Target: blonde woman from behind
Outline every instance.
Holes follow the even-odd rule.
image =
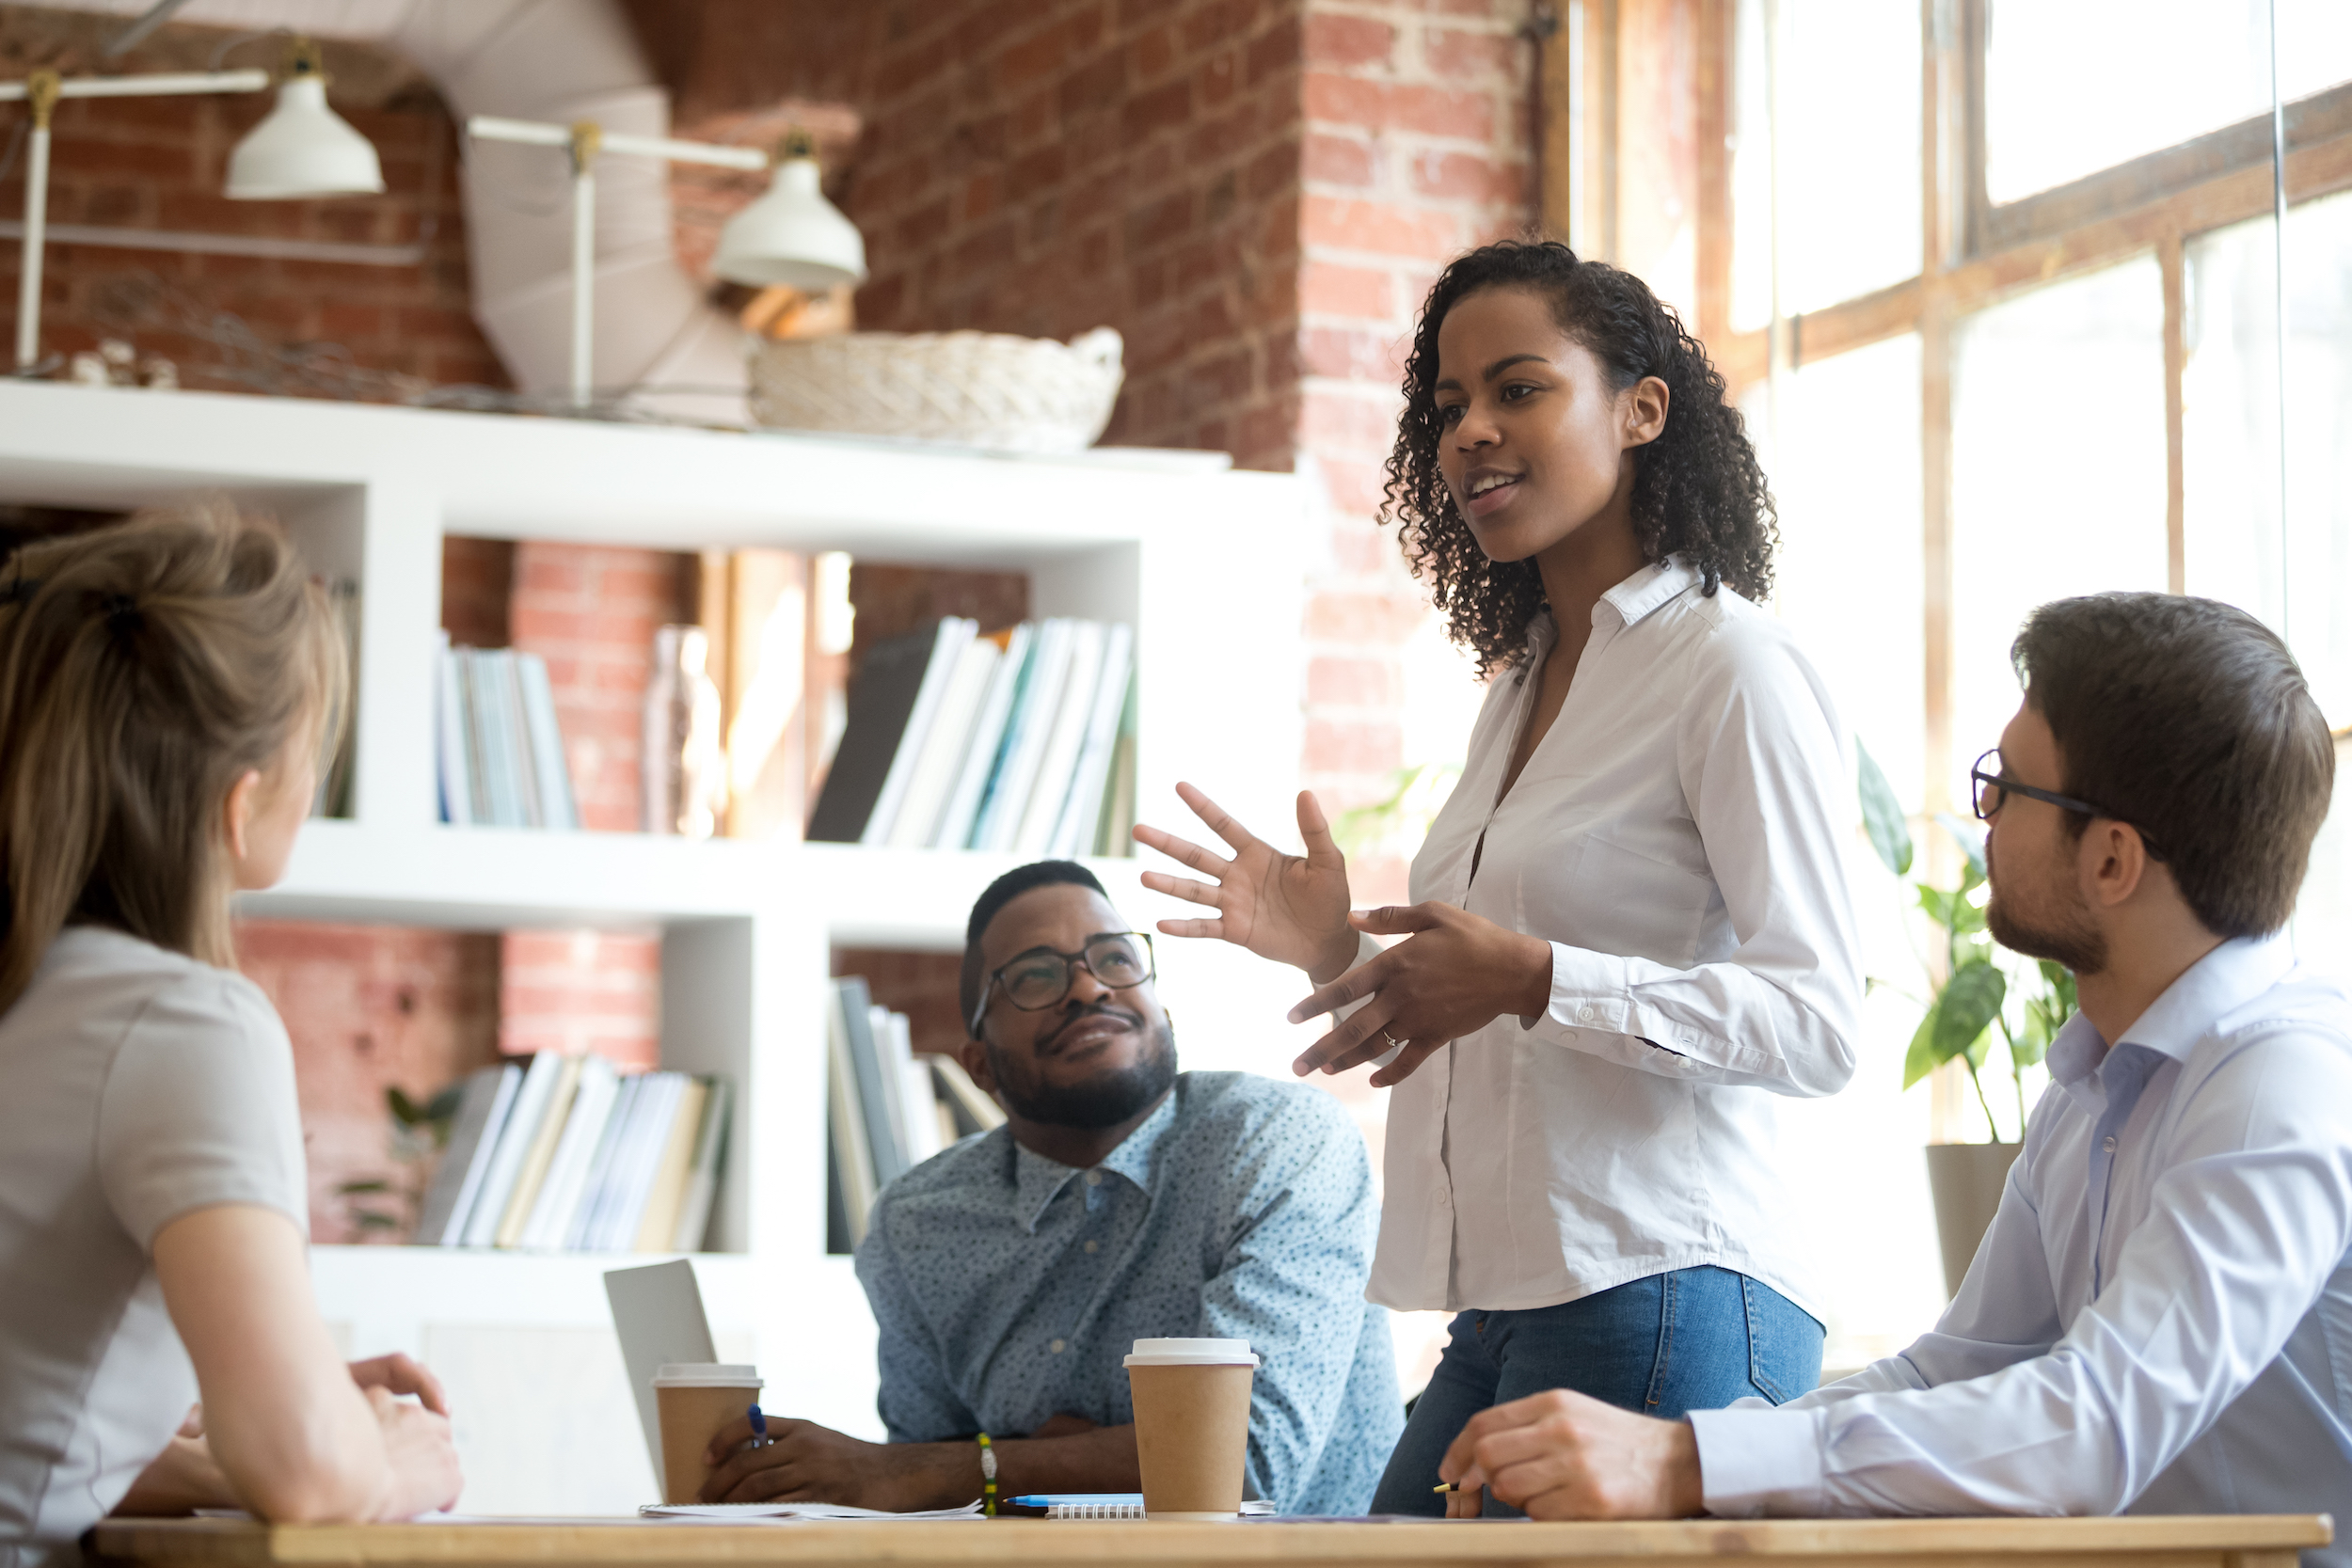
[[[0,567],[0,1568],[43,1568],[78,1560],[78,1537],[103,1515],[230,1505],[279,1522],[402,1518],[454,1503],[461,1482],[438,1385],[404,1356],[344,1366],[320,1316],[308,1275],[306,1179],[290,1043],[266,998],[232,968],[229,898],[280,877],[315,787],[316,762],[341,706],[347,673],[326,602],[283,540],[268,527],[224,513],[151,518],[23,549]]]

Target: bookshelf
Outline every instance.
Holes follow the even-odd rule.
[[[824,1257],[823,1015],[831,945],[956,951],[970,903],[1013,855],[448,827],[436,822],[432,672],[445,533],[690,550],[763,546],[1027,574],[1032,613],[1124,621],[1136,628],[1138,804],[1172,822],[1176,778],[1193,778],[1248,821],[1287,825],[1300,749],[1300,609],[1313,494],[1295,476],[1230,471],[1221,454],[1104,450],[1066,458],[999,456],[880,442],[602,424],[212,394],[0,382],[0,502],[119,509],[220,494],[278,515],[316,570],[355,579],[361,591],[353,817],[309,824],[283,883],[241,902],[250,915],[479,930],[600,927],[660,931],[663,1066],[726,1075],[739,1086],[728,1168],[699,1274],[723,1354],[760,1361],[771,1405],[875,1437],[871,1324],[847,1259]],[[354,1356],[402,1349],[433,1362],[451,1382],[472,1511],[617,1512],[650,1495],[651,1481],[605,1313],[602,1257],[388,1247],[318,1247],[312,1260],[323,1307]],[[1226,948],[1163,942],[1162,980],[1189,1066],[1282,1069],[1295,982]],[[1178,907],[1140,889],[1136,860],[1092,862],[1119,907],[1141,927]]]

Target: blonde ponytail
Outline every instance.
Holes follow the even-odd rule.
[[[216,507],[145,517],[88,534],[26,546],[0,567],[0,1012],[15,1004],[59,930],[71,923],[101,924],[217,966],[232,963],[223,808],[232,784],[249,769],[267,773],[305,725],[320,741],[343,705],[344,655],[326,596],[273,526]]]

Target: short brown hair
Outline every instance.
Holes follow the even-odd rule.
[[[322,740],[343,707],[344,653],[326,597],[274,527],[219,507],[144,517],[87,534],[27,545],[0,568],[0,1011],[20,998],[48,947],[66,924],[100,924],[217,966],[233,962],[220,811],[234,782],[250,769],[267,772],[305,724]]]
[[[2226,938],[2268,934],[2286,924],[2306,872],[2311,846],[2328,807],[2335,771],[2332,737],[2290,651],[2267,626],[2240,609],[2207,599],[2150,593],[2111,593],[2047,603],[2031,613],[2010,650],[2028,702],[2049,725],[2064,764],[2062,790],[2137,828],[2161,851],[2185,901],[2203,927]],[[2069,814],[2077,835],[2090,818]]]

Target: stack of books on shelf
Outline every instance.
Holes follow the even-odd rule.
[[[809,839],[879,846],[1011,851],[1028,858],[1125,853],[1134,793],[1133,631],[1128,626],[1061,618],[1023,624],[998,635],[980,636],[976,621],[952,616],[867,653],[850,695],[846,729],[808,827]]]
[[[437,655],[437,738],[441,820],[458,826],[575,829],[580,823],[547,668],[540,656],[510,650],[453,647],[443,632]]]
[[[850,1253],[862,1241],[874,1198],[885,1184],[958,1140],[1003,1124],[1004,1112],[950,1056],[913,1053],[909,1018],[872,1002],[867,982],[855,976],[834,980],[828,1029],[828,1252]]]
[[[731,1088],[725,1080],[662,1070],[625,1076],[600,1056],[541,1053],[524,1064],[511,1061],[482,1069],[468,1079],[442,1159],[426,1195],[415,1241],[421,1244],[595,1252],[697,1251],[703,1245],[726,1154]]]

